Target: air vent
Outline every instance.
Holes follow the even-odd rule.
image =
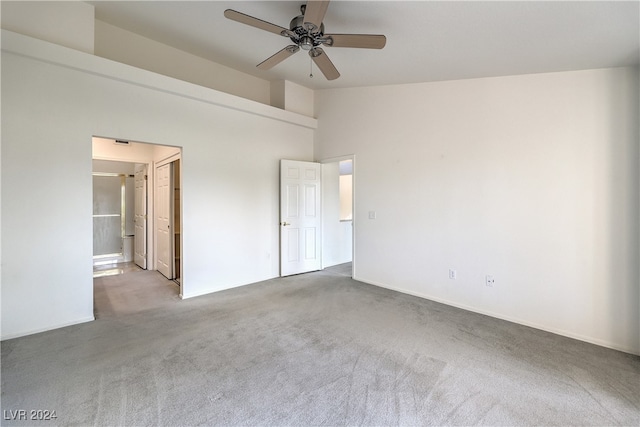
[[[130,145],[130,142],[126,140],[115,140],[115,142],[114,143],[118,145]]]

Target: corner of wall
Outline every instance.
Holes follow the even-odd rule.
[[[314,91],[308,88],[289,81],[285,81],[285,106],[287,110],[311,117],[314,117]]]
[[[304,115],[310,117],[314,117],[314,92],[313,90],[286,80],[271,81],[271,106]]]
[[[272,81],[270,84],[270,105],[274,107],[279,108],[285,110],[285,80],[279,80],[277,81]]]

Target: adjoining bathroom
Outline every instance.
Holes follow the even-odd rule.
[[[179,149],[146,144],[93,138],[94,155],[116,158],[112,160],[92,158],[93,200],[93,259],[94,315],[96,319],[119,316],[173,303],[180,300],[180,247],[180,176],[179,159],[174,159]],[[153,172],[164,172],[166,185],[149,188],[148,183],[155,182]],[[156,153],[156,148],[163,160],[156,162],[148,155],[149,163],[143,163],[146,158],[140,153]],[[131,161],[122,155],[122,160],[117,160],[117,149],[135,152]],[[157,223],[166,232],[153,235],[154,227]],[[170,225],[161,222],[165,216]],[[150,164],[158,165],[152,172]],[[154,213],[160,216],[153,221]]]

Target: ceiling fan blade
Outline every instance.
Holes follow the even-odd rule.
[[[307,1],[303,20],[305,27],[313,32],[320,28],[328,7],[330,1],[328,0],[324,1],[310,0]]]
[[[328,80],[333,80],[338,78],[340,74],[337,70],[334,65],[323,50],[322,48],[317,47],[308,51],[312,59],[327,79]]]
[[[295,53],[300,49],[298,45],[291,45],[284,48],[264,61],[257,65],[257,68],[264,70],[268,70],[289,57]]]
[[[285,28],[259,19],[236,11],[231,9],[224,10],[224,16],[229,19],[254,27],[276,34],[286,36],[289,30]]]
[[[324,45],[335,47],[365,48],[372,49],[382,49],[386,44],[386,37],[382,35],[354,34],[330,34],[323,37],[328,40]]]

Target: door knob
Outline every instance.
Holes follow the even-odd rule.
[[[287,226],[292,224],[286,222],[282,222],[281,225],[283,226]]]

